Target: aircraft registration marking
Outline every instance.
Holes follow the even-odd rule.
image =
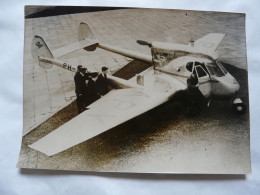
[[[71,70],[69,71],[73,70],[76,71],[76,70],[72,65],[65,63],[63,63],[63,68],[66,69]]]

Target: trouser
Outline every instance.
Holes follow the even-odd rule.
[[[88,106],[93,103],[100,98],[97,94],[88,94],[88,96],[86,98],[86,106]]]
[[[78,113],[80,113],[86,110],[86,104],[85,106],[86,102],[86,95],[82,94],[82,95],[77,94],[77,101],[76,99],[78,109]]]
[[[187,93],[188,98],[188,102],[187,113],[189,113],[191,115],[195,115],[202,111],[205,107],[207,104],[207,102],[205,98],[201,92],[200,92],[198,88],[188,88]]]

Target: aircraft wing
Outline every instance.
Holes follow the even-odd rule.
[[[150,55],[144,54],[137,52],[129,50],[116,47],[104,44],[101,44],[99,43],[95,40],[86,39],[74,43],[64,47],[62,47],[52,51],[53,56],[56,58],[58,58],[65,55],[78,50],[83,49],[87,50],[88,51],[93,51],[98,47],[111,52],[115,53],[134,59],[144,61],[150,63],[152,63],[152,56]]]
[[[111,52],[119,54],[130,58],[146,62],[151,63],[152,63],[152,56],[150,55],[140,53],[135,51],[131,51],[129,50],[116,47],[107,44],[99,43],[95,45],[92,45],[92,47],[85,47],[84,49],[88,51],[93,51],[95,50],[95,46]],[[96,39],[88,24],[83,22],[81,22],[79,26],[79,32],[78,36],[79,40],[83,40],[85,39],[95,41]]]
[[[222,41],[225,35],[226,34],[216,33],[211,33],[199,39],[194,42],[194,46],[197,47],[204,49],[210,49],[214,51],[215,51]]]
[[[127,57],[137,60],[149,63],[152,63],[153,59],[152,61],[152,56],[147,54],[145,54],[138,52],[129,50],[116,47],[104,44],[100,44],[102,43],[98,44],[98,47],[108,51],[122,55],[126,57]]]
[[[141,88],[130,88],[124,89],[113,90],[103,97],[91,105],[89,106],[90,110],[87,110],[71,120],[36,142],[29,146],[49,156],[56,154],[76,145],[83,142],[112,128],[141,114],[147,111],[152,109],[168,100],[168,96],[164,96],[160,94],[151,94],[151,92],[147,92]]]

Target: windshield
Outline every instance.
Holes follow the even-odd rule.
[[[219,66],[225,75],[226,73],[227,75],[227,70],[225,69],[223,65],[220,61],[216,61],[216,62]]]
[[[222,65],[222,64],[219,65],[218,63],[214,62],[210,63],[206,63],[208,64],[206,65],[209,72],[212,76],[220,77],[225,76],[226,73],[227,75],[227,72],[223,66]]]

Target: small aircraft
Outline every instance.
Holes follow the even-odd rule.
[[[88,109],[39,140],[28,146],[49,156],[55,155],[104,132],[156,107],[169,101],[177,92],[188,89],[187,79],[193,74],[197,77],[199,90],[208,101],[213,98],[222,99],[228,99],[233,98],[233,105],[238,112],[242,112],[245,108],[241,99],[236,96],[240,86],[236,79],[226,70],[218,59],[217,48],[222,41],[225,35],[218,33],[211,33],[195,41],[190,41],[188,45],[158,42],[149,43],[145,41],[138,40],[137,43],[150,47],[152,56],[100,43],[93,34],[88,24],[82,22],[79,26],[78,37],[78,42],[52,51],[48,47],[42,37],[36,35],[32,41],[32,55],[39,65],[45,68],[50,68],[53,64],[76,73],[76,66],[58,60],[58,58],[72,52],[81,49],[88,51],[94,51],[97,47],[115,53],[151,64],[152,66],[128,80],[125,80],[114,76],[108,75],[109,82],[116,88],[89,106]]]

